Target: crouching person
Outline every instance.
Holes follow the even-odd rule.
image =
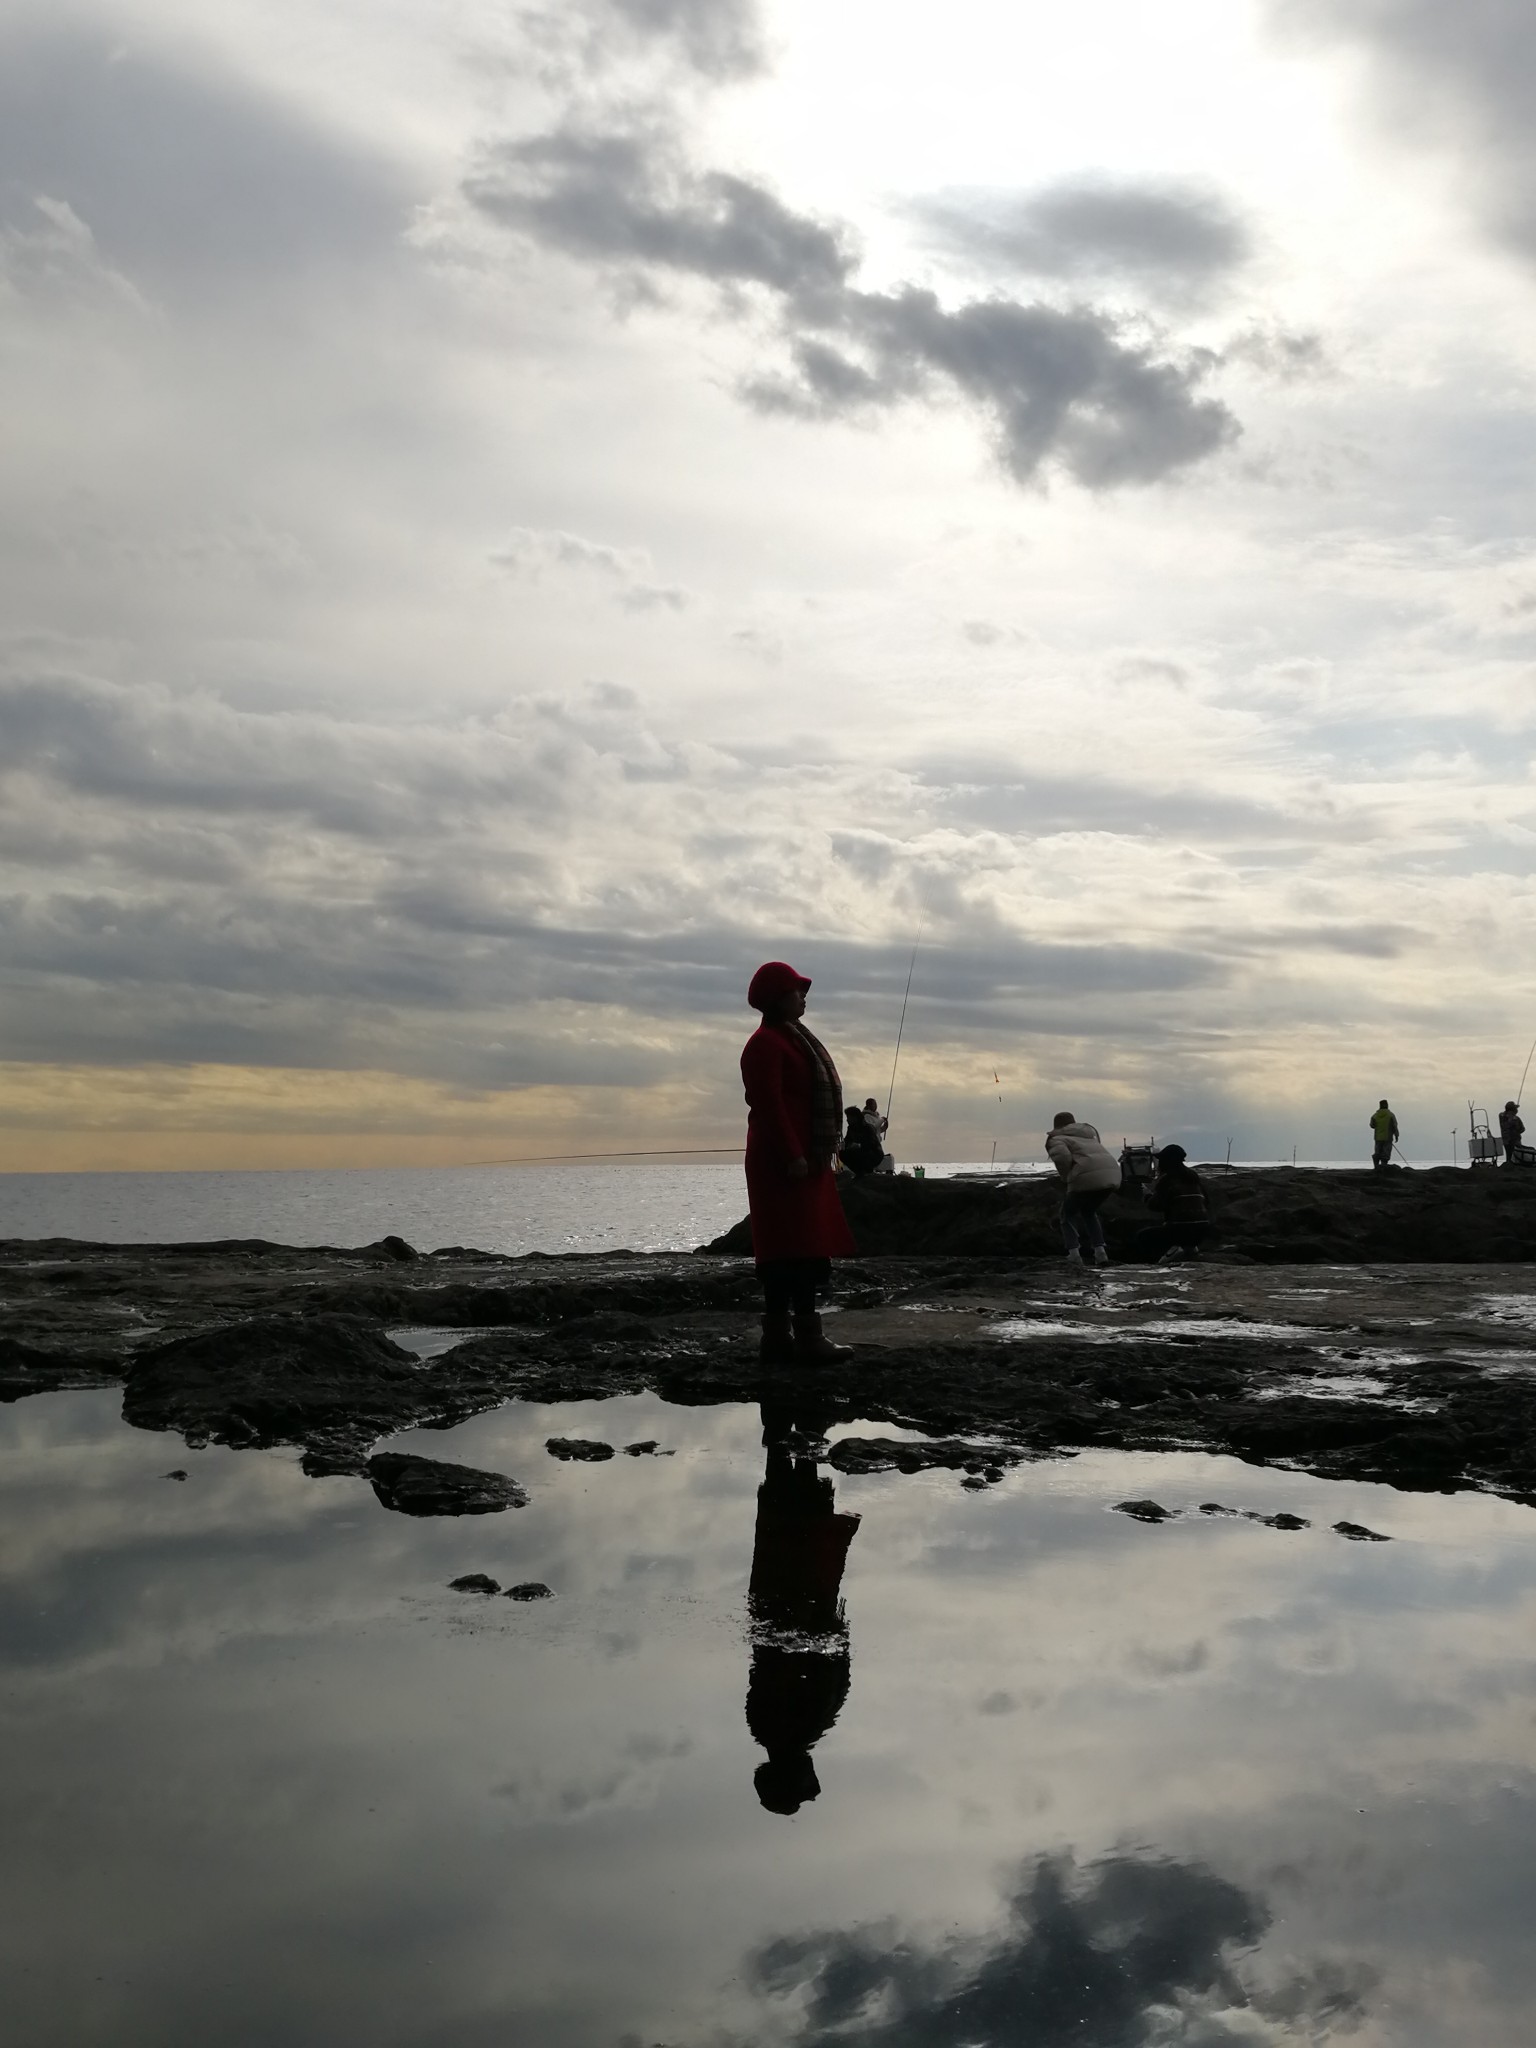
[[[1067,1186],[1059,1219],[1068,1262],[1106,1266],[1108,1258],[1099,1211],[1121,1184],[1120,1164],[1102,1142],[1096,1127],[1078,1121],[1070,1111],[1057,1112],[1045,1141],[1047,1154]]]
[[[1210,1227],[1208,1201],[1199,1175],[1188,1165],[1185,1149],[1175,1143],[1162,1147],[1156,1155],[1156,1175],[1144,1195],[1149,1206],[1160,1212],[1160,1224],[1140,1230],[1137,1235],[1137,1249],[1160,1264],[1176,1263],[1186,1258],[1197,1258]]]

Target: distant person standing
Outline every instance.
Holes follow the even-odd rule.
[[[1390,1165],[1393,1146],[1400,1136],[1399,1126],[1386,1098],[1382,1098],[1377,1111],[1368,1120],[1374,1137],[1373,1170],[1382,1170]]]
[[[747,999],[764,1020],[742,1050],[741,1069],[749,1114],[745,1164],[754,1255],[765,1298],[760,1359],[765,1364],[813,1363],[847,1356],[849,1347],[832,1344],[823,1334],[816,1298],[830,1281],[830,1259],[853,1254],[856,1248],[843,1213],[833,1165],[844,1125],[840,1080],[829,1052],[801,1022],[811,981],[777,960],[762,965],[752,977]]]
[[[1506,1162],[1512,1162],[1516,1148],[1521,1145],[1525,1127],[1519,1113],[1519,1105],[1513,1101],[1508,1101],[1498,1117],[1500,1136],[1505,1150]]]
[[[1072,1112],[1062,1111],[1054,1116],[1052,1129],[1044,1141],[1047,1154],[1067,1186],[1059,1219],[1068,1262],[1086,1265],[1082,1247],[1086,1242],[1093,1265],[1103,1267],[1109,1262],[1098,1210],[1121,1185],[1121,1167],[1111,1152],[1103,1145],[1098,1130],[1090,1124],[1078,1122]]]

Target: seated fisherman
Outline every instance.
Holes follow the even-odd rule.
[[[846,1110],[847,1127],[839,1144],[839,1157],[845,1167],[858,1178],[876,1172],[881,1162],[883,1151],[879,1138],[869,1125],[863,1113],[854,1105]]]
[[[1507,1161],[1512,1161],[1517,1147],[1521,1145],[1525,1127],[1519,1115],[1519,1104],[1510,1100],[1499,1114],[1498,1123]]]
[[[1162,1223],[1138,1231],[1137,1249],[1160,1264],[1176,1263],[1185,1258],[1199,1258],[1201,1244],[1209,1232],[1209,1204],[1198,1174],[1187,1163],[1187,1154],[1182,1146],[1172,1144],[1162,1147],[1156,1155],[1156,1175],[1144,1192],[1148,1205],[1160,1212]]]

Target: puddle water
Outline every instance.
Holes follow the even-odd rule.
[[[1097,1454],[1019,1467],[981,1493],[947,1472],[848,1478],[794,1456],[753,1408],[673,1408],[651,1397],[506,1409],[398,1445],[510,1473],[531,1501],[503,1515],[421,1520],[385,1510],[360,1480],[305,1478],[294,1454],[202,1450],[122,1427],[108,1392],[36,1398],[0,1411],[0,1932],[8,2038],[28,2048],[270,2048],[364,2041],[372,2048],[967,2048],[1249,2048],[1338,2041],[1356,2048],[1524,2048],[1536,2020],[1536,1961],[1527,1906],[1536,1877],[1536,1513],[1480,1496],[1419,1496],[1197,1457]],[[554,1598],[526,1603],[447,1590],[466,1572],[549,1585]],[[566,1463],[545,1450],[550,1436],[673,1451]],[[1110,1510],[1150,1496],[1177,1515],[1155,1527]],[[1268,1528],[1242,1514],[1299,1516],[1310,1528]],[[1394,1540],[1344,1541],[1341,1520]]]

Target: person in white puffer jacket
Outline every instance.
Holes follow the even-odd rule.
[[[1059,1218],[1068,1261],[1085,1265],[1084,1243],[1095,1266],[1107,1266],[1108,1256],[1098,1210],[1121,1185],[1121,1167],[1112,1153],[1104,1146],[1094,1125],[1079,1122],[1070,1111],[1057,1112],[1045,1141],[1047,1154],[1067,1186]]]

